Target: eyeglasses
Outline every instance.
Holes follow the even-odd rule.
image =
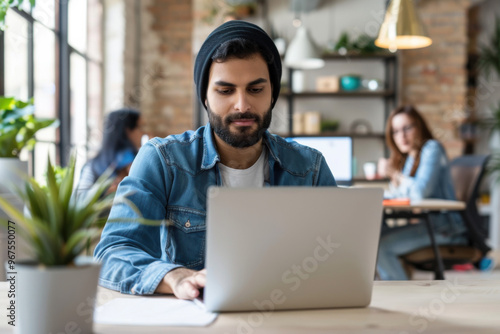
[[[409,124],[411,125],[407,125],[400,129],[396,129],[392,131],[392,135],[395,136],[399,134],[400,133],[407,134],[414,128],[414,124]]]

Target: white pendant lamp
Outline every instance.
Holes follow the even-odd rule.
[[[300,26],[297,30],[297,32],[294,38],[291,42],[286,53],[284,61],[285,65],[291,68],[298,69],[317,69],[323,67],[325,63],[323,59],[321,59],[319,51],[309,35],[308,31],[304,26]]]
[[[413,0],[391,0],[386,13],[385,18],[381,26],[378,37],[375,42],[375,45],[381,48],[386,48],[395,51],[398,49],[414,49],[426,47],[432,44],[432,40],[428,36],[423,25],[420,20],[414,5]]]

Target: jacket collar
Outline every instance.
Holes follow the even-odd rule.
[[[215,141],[212,129],[210,123],[207,123],[203,131],[203,157],[201,165],[201,169],[210,169],[214,167],[216,163],[220,161],[220,157],[218,153],[216,148]]]

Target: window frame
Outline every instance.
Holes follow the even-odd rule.
[[[26,21],[28,26],[28,88],[28,95],[31,99],[35,92],[34,35],[34,28],[35,22],[54,33],[56,51],[55,56],[55,115],[61,123],[56,130],[56,136],[55,141],[39,140],[35,143],[43,143],[56,146],[56,164],[66,166],[69,161],[70,153],[76,143],[71,142],[71,83],[70,58],[74,52],[82,57],[85,62],[86,89],[85,96],[88,107],[89,95],[89,63],[93,63],[99,68],[101,76],[101,85],[103,80],[103,56],[100,60],[89,57],[89,50],[82,52],[72,47],[68,42],[68,33],[69,1],[60,1],[54,0],[54,28],[49,27],[33,17],[31,8],[30,13],[12,6],[8,11],[14,11]],[[9,51],[5,47],[5,33],[0,30],[0,95],[5,96],[5,53]],[[29,153],[30,174],[35,176],[35,148]],[[89,144],[89,134],[87,130],[84,148],[86,158],[90,149]],[[102,107],[102,94],[99,102],[101,106],[100,115],[104,114]],[[101,40],[104,35],[101,28]],[[101,16],[101,23],[105,17]],[[99,0],[100,5],[104,3]]]

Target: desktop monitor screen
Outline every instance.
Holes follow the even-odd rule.
[[[292,137],[287,140],[293,140],[300,144],[314,148],[321,152],[323,155],[338,184],[350,185],[352,178],[352,138],[348,137],[308,137],[304,136],[302,137]]]

